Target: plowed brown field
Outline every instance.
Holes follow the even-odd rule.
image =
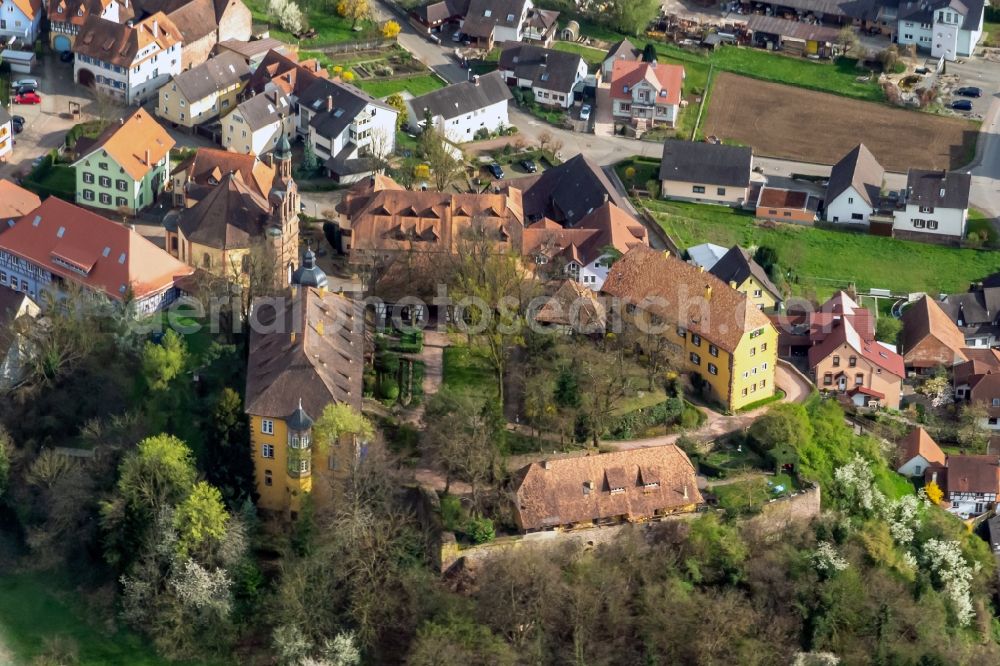
[[[979,127],[973,122],[891,107],[744,77],[728,73],[719,73],[715,81],[703,133],[754,147],[756,154],[822,164],[833,164],[860,142],[864,143],[888,171],[904,172],[910,167],[945,169],[957,169],[971,160]]]

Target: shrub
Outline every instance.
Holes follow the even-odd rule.
[[[374,395],[377,380],[376,375],[372,372],[366,372],[363,377],[363,391],[364,395],[369,396]]]
[[[398,399],[400,391],[398,383],[394,377],[384,377],[379,385],[379,392],[382,399],[389,401],[393,401]]]
[[[460,500],[457,496],[451,495],[444,495],[440,500],[440,509],[442,524],[445,530],[453,532],[460,531],[460,523],[463,513]]]
[[[466,528],[466,532],[476,545],[492,541],[495,537],[495,530],[493,521],[485,517],[473,517],[469,519]]]
[[[396,375],[400,366],[400,361],[398,356],[392,352],[386,351],[376,356],[376,368],[384,374]]]

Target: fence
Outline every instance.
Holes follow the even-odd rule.
[[[353,52],[383,49],[396,43],[396,39],[390,39],[380,38],[376,39],[363,40],[348,42],[335,43],[318,47],[319,50],[327,54],[337,54]]]

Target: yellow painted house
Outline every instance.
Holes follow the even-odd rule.
[[[654,331],[667,338],[684,372],[698,377],[708,387],[711,396],[732,412],[772,396],[775,390],[774,377],[777,360],[777,331],[765,315],[748,297],[711,273],[669,254],[637,246],[613,264],[602,291],[618,300],[618,311],[639,325],[652,326]]]
[[[738,245],[735,245],[708,270],[714,275],[748,297],[751,303],[760,310],[773,311],[779,309],[783,301],[781,292],[771,280],[764,269],[753,259],[747,251]]]
[[[336,498],[355,461],[363,455],[365,443],[349,435],[325,449],[312,440],[312,426],[329,404],[345,403],[361,411],[364,361],[364,314],[360,304],[342,295],[328,292],[326,276],[316,267],[314,254],[307,250],[300,268],[294,272],[292,288],[277,298],[259,298],[254,302],[252,318],[255,322],[250,341],[245,411],[249,416],[259,508],[295,519],[310,495],[317,510],[329,506]]]
[[[251,75],[249,66],[243,58],[233,52],[224,52],[198,66],[175,75],[170,81],[159,89],[156,116],[175,125],[190,128],[208,122],[228,113],[237,107],[239,95]]]

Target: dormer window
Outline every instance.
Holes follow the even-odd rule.
[[[513,22],[514,20],[514,14],[508,14],[507,17],[507,22]]]
[[[487,18],[491,17],[492,13],[492,10],[490,9],[486,9],[484,12],[484,17],[488,17]]]

